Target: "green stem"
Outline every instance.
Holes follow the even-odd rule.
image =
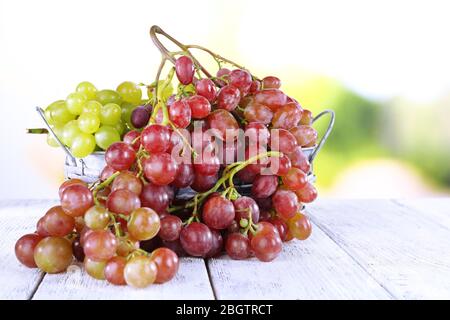
[[[114,180],[120,173],[120,171],[117,171],[113,174],[107,179],[101,183],[96,186],[93,191],[93,193],[94,201],[96,205],[99,205],[99,203],[97,199],[97,193],[102,189],[103,189],[111,184]]]

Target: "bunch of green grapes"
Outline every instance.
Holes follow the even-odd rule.
[[[136,107],[143,103],[141,89],[137,84],[127,81],[120,84],[116,90],[99,90],[91,83],[86,81],[78,84],[75,91],[67,96],[66,100],[58,100],[49,105],[45,111],[45,117],[58,137],[71,151],[76,158],[83,158],[96,151],[106,150],[113,143],[119,141],[127,131],[134,129],[131,120],[131,114]],[[55,147],[59,146],[50,133],[47,138],[48,145]]]

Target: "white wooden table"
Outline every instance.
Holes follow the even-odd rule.
[[[14,242],[23,234],[34,231],[36,221],[55,201],[44,200],[22,201],[0,201],[0,299],[433,299],[450,299],[450,198],[395,200],[320,200],[309,206],[307,211],[314,223],[312,236],[305,242],[293,241],[285,245],[282,254],[272,263],[262,263],[253,258],[247,261],[236,261],[225,258],[207,260],[183,257],[177,277],[170,282],[139,290],[128,287],[117,287],[90,277],[77,265],[72,266],[65,274],[47,275],[35,269],[29,269],[19,264],[14,255]]]

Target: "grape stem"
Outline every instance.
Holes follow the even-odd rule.
[[[94,201],[96,205],[100,205],[100,204],[97,198],[97,193],[102,189],[103,189],[111,184],[114,180],[120,173],[120,171],[117,171],[109,177],[104,181],[96,186],[93,191],[92,193],[93,195]]]
[[[231,171],[228,173],[223,175],[216,183],[213,187],[204,193],[198,194],[194,197],[194,200],[189,202],[183,206],[177,206],[169,208],[167,212],[172,212],[184,209],[193,207],[197,209],[209,195],[215,192],[229,180],[231,175],[231,180],[237,172],[243,169],[250,164],[264,157],[281,157],[283,153],[276,151],[268,151],[270,152],[261,153],[255,156],[254,156],[243,162],[238,162],[238,165],[232,164],[228,167],[237,166],[232,169],[228,169]],[[237,195],[239,195],[234,188],[234,183],[230,187],[234,189]],[[197,213],[194,211],[193,215]]]

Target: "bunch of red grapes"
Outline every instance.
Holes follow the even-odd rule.
[[[253,256],[262,261],[271,261],[281,253],[282,243],[297,239],[304,240],[311,235],[311,222],[303,212],[303,203],[311,203],[317,196],[317,191],[307,178],[312,168],[302,148],[316,146],[317,132],[311,125],[313,120],[311,112],[302,108],[298,102],[281,91],[281,81],[272,75],[260,80],[242,68],[232,69],[220,68],[216,76],[201,78],[195,60],[188,55],[181,55],[165,81],[159,81],[153,92],[153,97],[133,115],[136,128],[141,117],[145,120],[141,128],[129,131],[120,142],[113,143],[105,153],[106,166],[102,172],[99,181],[90,185],[78,179],[67,180],[59,187],[60,205],[53,207],[37,222],[36,233],[25,235],[16,242],[16,256],[27,267],[37,267],[48,273],[62,272],[72,263],[73,257],[83,264],[88,274],[97,279],[105,279],[112,284],[139,287],[168,281],[176,275],[179,264],[178,256],[216,257],[225,253],[232,259],[246,259]],[[166,97],[163,93],[175,74],[179,82],[177,94]]]

